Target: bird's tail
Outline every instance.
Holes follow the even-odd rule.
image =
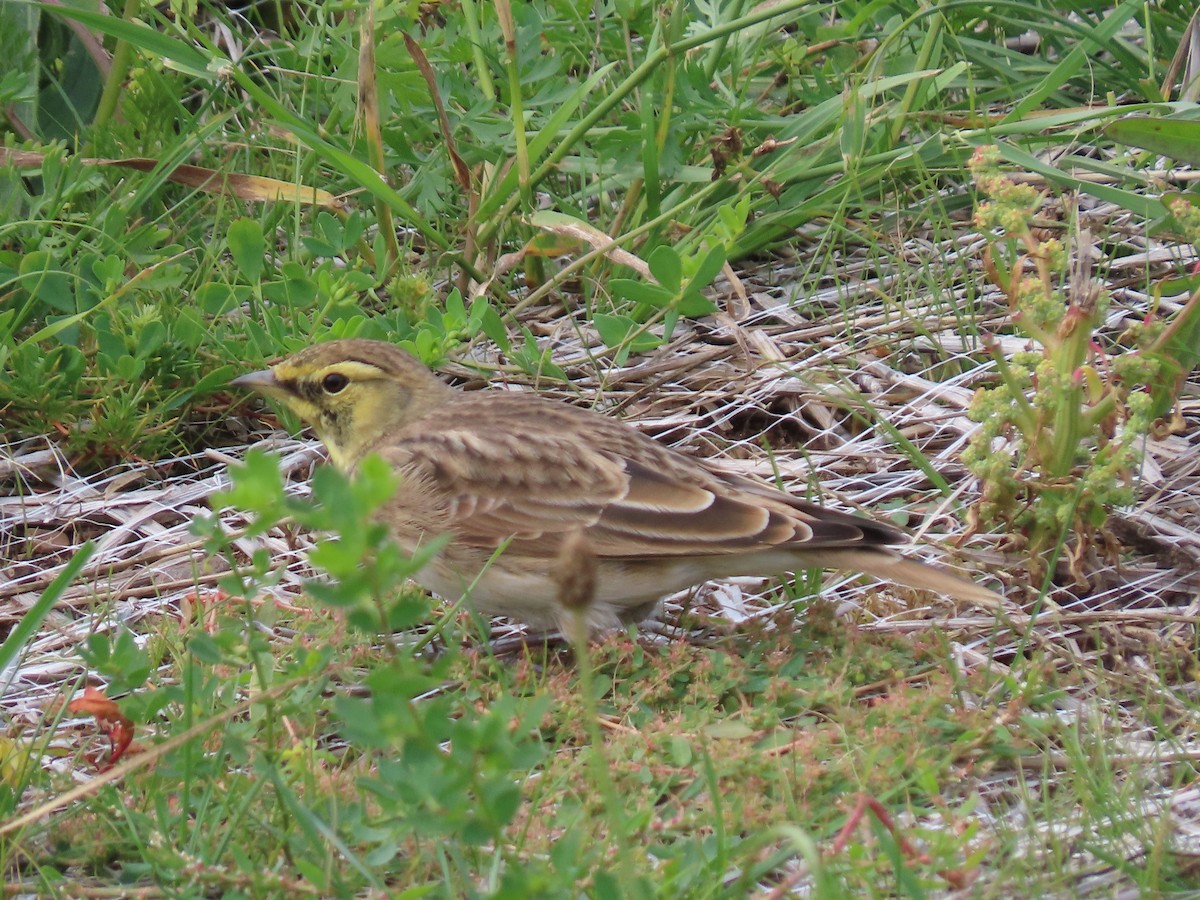
[[[932,591],[991,610],[1001,610],[1004,598],[999,594],[974,582],[919,561],[884,550],[870,550],[856,549],[821,551],[821,564],[828,567],[856,570],[883,579],[919,589]]]

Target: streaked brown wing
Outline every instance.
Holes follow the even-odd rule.
[[[510,552],[532,556],[555,557],[564,535],[582,530],[592,552],[600,558],[725,555],[785,545],[816,549],[891,545],[905,540],[899,532],[871,521],[828,510],[751,481],[712,470],[699,461],[659,445],[620,422],[540,398],[492,396],[487,407],[480,402],[477,416],[459,407],[457,422],[441,421],[392,445],[384,454],[413,486],[414,498],[429,504],[422,527],[453,533],[459,542],[490,549],[510,540]],[[521,436],[512,433],[511,423],[520,413],[533,427]],[[501,427],[496,427],[497,400],[509,408]]]
[[[458,542],[490,550],[508,541],[515,552],[536,556],[555,556],[564,534],[590,529],[600,517],[604,507],[618,499],[625,491],[625,479],[619,466],[605,456],[562,437],[544,435],[537,441],[520,439],[510,433],[495,431],[482,438],[473,427],[448,430],[443,426],[436,430],[408,436],[382,453],[400,474],[403,508],[422,508],[418,521],[422,528],[453,534]],[[405,493],[405,482],[413,486]]]
[[[639,555],[696,555],[734,553],[783,546],[804,547],[810,549],[892,545],[905,540],[899,532],[870,521],[820,507],[755,482],[715,472],[698,461],[664,450],[661,465],[651,468],[642,461],[625,460],[629,486],[625,496],[605,508],[593,532],[600,548],[607,540],[648,542],[651,549]]]

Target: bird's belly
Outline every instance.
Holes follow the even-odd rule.
[[[473,608],[486,615],[499,615],[519,619],[537,628],[562,627],[564,611],[560,601],[558,581],[552,577],[550,563],[543,559],[500,556],[485,567],[481,563],[465,564],[438,556],[417,574],[416,579],[423,587],[451,602],[464,595]],[[616,627],[649,614],[653,603],[665,596],[704,581],[707,577],[703,567],[696,560],[599,560],[597,566],[595,594],[586,614],[590,625],[596,631]]]
[[[464,596],[472,607],[485,615],[513,617],[540,628],[554,627],[558,621],[556,613],[557,603],[555,597],[545,590],[541,580],[527,573],[501,570],[495,564],[482,571],[449,566],[440,559],[434,559],[416,575],[417,582],[433,593],[452,602]]]

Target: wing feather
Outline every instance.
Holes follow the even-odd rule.
[[[823,508],[756,482],[714,470],[702,461],[668,449],[618,422],[569,407],[517,395],[497,397],[493,392],[474,411],[457,404],[456,419],[422,423],[426,427],[392,440],[382,452],[411,486],[399,507],[410,511],[415,502],[425,507],[412,524],[414,530],[450,533],[461,543],[487,550],[509,541],[510,552],[550,559],[558,553],[565,535],[581,532],[596,557],[634,560],[663,556],[705,556],[743,553],[770,548],[823,549],[888,546],[905,540],[898,531],[869,520]],[[510,421],[523,413],[532,425],[524,434],[514,434]],[[511,427],[498,429],[491,423],[500,414]]]

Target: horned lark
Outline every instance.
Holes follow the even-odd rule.
[[[898,554],[892,547],[907,540],[901,532],[873,520],[829,510],[753,480],[721,472],[705,462],[663,446],[616,419],[534,395],[501,391],[462,392],[442,382],[410,354],[383,342],[349,338],[304,349],[271,368],[236,378],[232,385],[255,389],[289,408],[314,427],[335,465],[350,473],[368,454],[377,453],[401,476],[397,492],[379,512],[401,545],[411,551],[433,536],[448,535],[447,545],[417,577],[422,586],[446,598],[457,598],[473,584],[468,599],[481,613],[514,617],[540,629],[572,627],[580,612],[593,633],[644,619],[663,596],[714,578],[785,573],[812,567],[846,568],[991,607],[1002,598],[988,589]]]

